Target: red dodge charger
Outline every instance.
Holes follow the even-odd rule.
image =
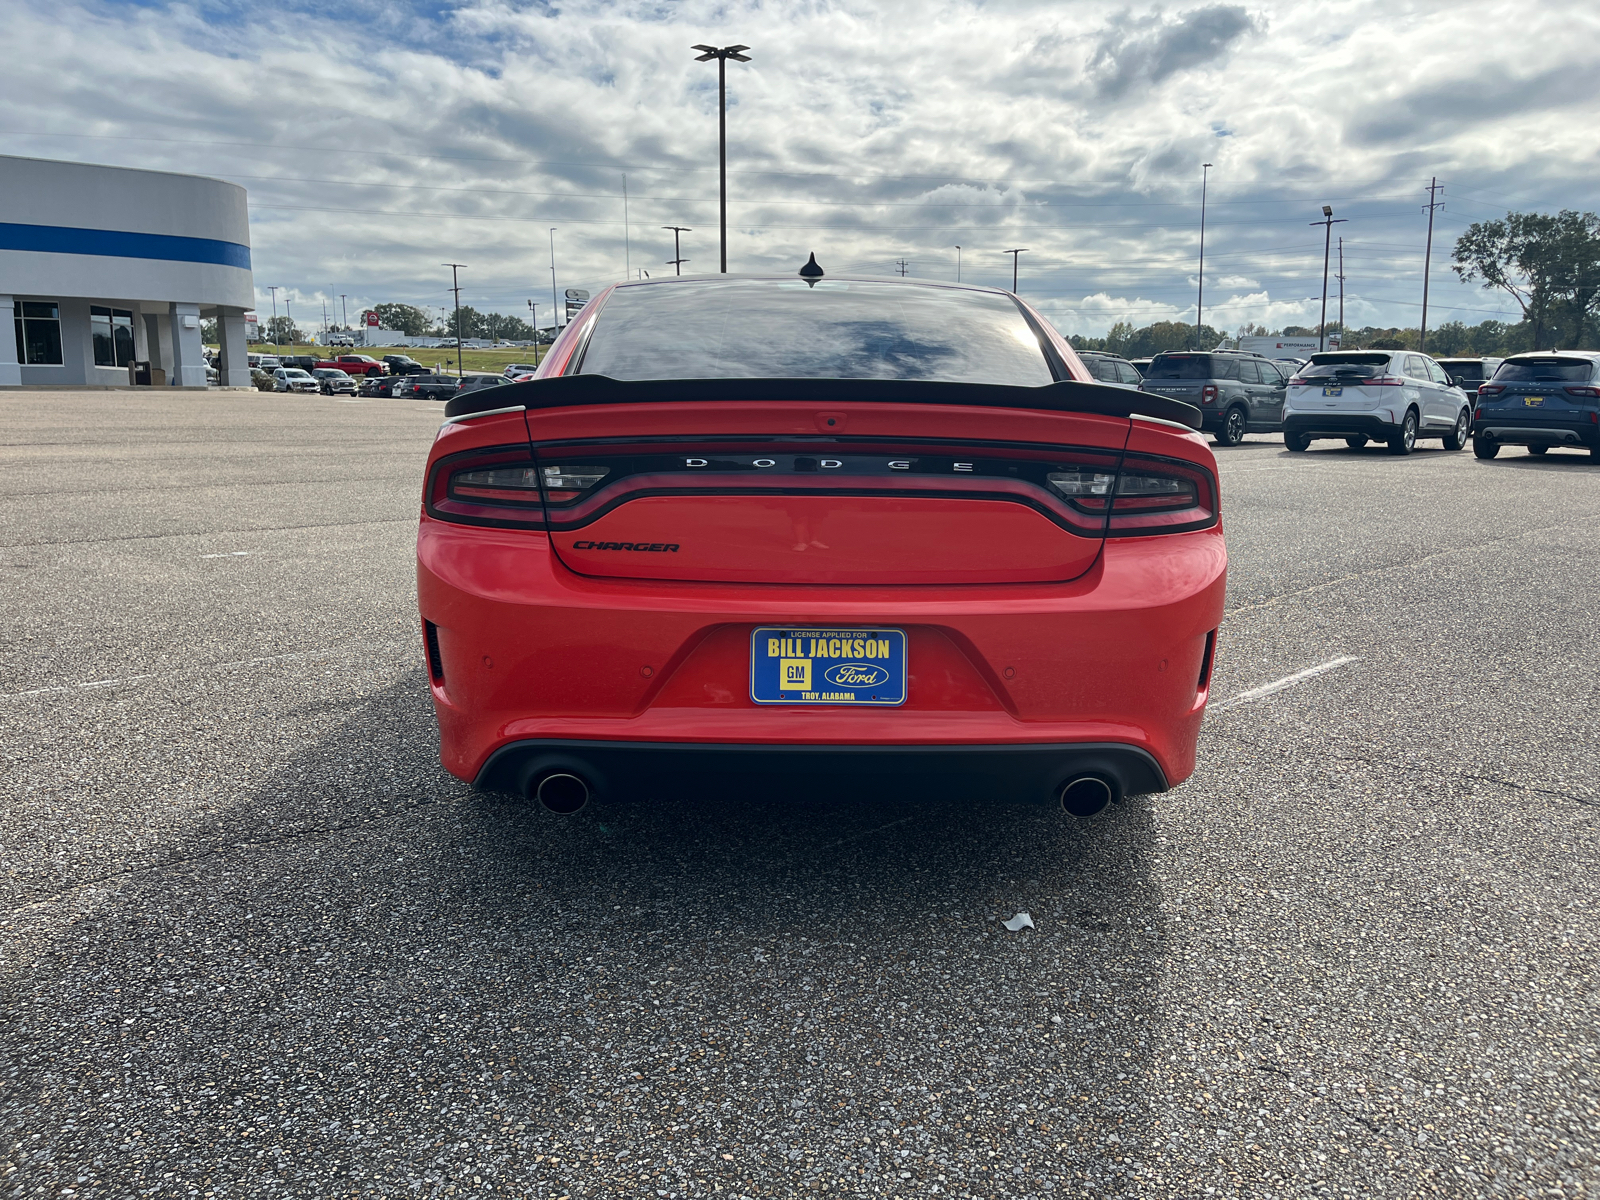
[[[528,795],[561,812],[601,795],[733,774],[886,785],[911,779],[1053,803],[1087,816],[1124,795],[1163,791],[1192,773],[1224,601],[1226,566],[1216,466],[1191,405],[1094,381],[1066,341],[1015,295],[979,287],[809,275],[801,278],[689,277],[612,286],[557,339],[536,378],[455,398],[428,458],[418,542],[418,601],[445,768],[478,786]]]

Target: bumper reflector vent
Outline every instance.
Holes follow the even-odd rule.
[[[430,676],[436,685],[442,685],[444,681],[444,673],[438,638],[437,625],[424,619],[423,625]]]

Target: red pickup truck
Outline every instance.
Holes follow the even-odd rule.
[[[332,359],[316,362],[314,369],[327,368],[341,370],[351,376],[383,375],[386,369],[384,364],[367,356],[359,355],[341,355]]]

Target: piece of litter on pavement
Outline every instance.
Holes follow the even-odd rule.
[[[1003,922],[1003,927],[1010,931],[1017,932],[1024,928],[1033,928],[1034,924],[1029,913],[1025,911],[1017,913],[1012,919]]]

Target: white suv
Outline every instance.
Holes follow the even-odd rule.
[[[1285,444],[1292,451],[1305,451],[1313,438],[1343,438],[1351,448],[1361,448],[1370,440],[1386,442],[1391,454],[1409,454],[1418,438],[1441,438],[1446,450],[1460,450],[1466,445],[1471,424],[1471,409],[1467,396],[1429,355],[1408,351],[1370,350],[1319,352],[1290,380],[1286,392],[1283,424]]]

